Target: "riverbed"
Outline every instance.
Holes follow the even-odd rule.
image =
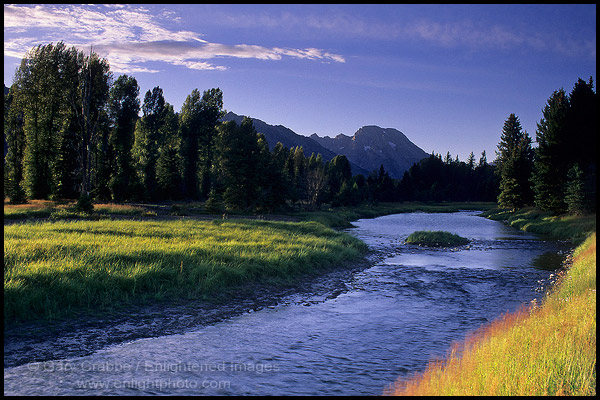
[[[166,334],[116,343],[84,355],[30,363],[4,369],[4,395],[193,395],[378,395],[398,378],[423,370],[431,359],[444,356],[453,341],[461,340],[468,333],[506,312],[511,312],[534,299],[541,300],[544,288],[569,246],[479,217],[477,211],[444,214],[408,213],[355,221],[348,232],[366,242],[370,249],[367,267],[354,270],[326,290],[292,292],[261,308],[248,308],[216,322],[187,325],[178,332],[172,329]],[[407,236],[415,230],[445,230],[471,239],[470,245],[454,248],[426,248],[403,243]]]

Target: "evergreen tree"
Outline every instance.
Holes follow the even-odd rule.
[[[587,83],[580,78],[578,80],[569,96],[569,102],[568,125],[570,141],[570,159],[571,163],[576,164],[581,171],[583,184],[583,200],[585,209],[589,212],[595,212],[596,206],[596,180],[597,124],[597,96],[594,90],[592,77]]]
[[[533,194],[530,188],[530,181],[533,163],[533,151],[531,145],[531,140],[526,131],[522,130],[520,122],[518,118],[515,114],[510,114],[504,125],[500,142],[498,146],[496,163],[498,167],[497,171],[500,177],[500,193],[498,198],[498,202],[500,206],[512,209],[517,209],[532,202],[533,198]]]
[[[568,179],[565,192],[565,201],[567,205],[567,210],[570,214],[577,215],[583,215],[586,211],[586,207],[585,200],[583,172],[579,167],[578,164],[574,164],[572,168],[569,170],[567,175]]]
[[[342,185],[346,182],[349,182],[352,178],[351,166],[346,156],[342,155],[339,155],[334,157],[331,161],[326,164],[327,179],[329,188],[329,198],[337,204],[336,197],[340,193]],[[352,188],[352,184],[348,184],[346,190],[347,191]]]
[[[532,178],[536,207],[545,211],[551,211],[557,214],[566,211],[566,205],[564,201],[564,184],[567,180],[567,173],[570,167],[569,162],[569,156],[566,150],[571,146],[567,143],[570,140],[567,119],[569,107],[568,99],[563,89],[559,89],[552,94],[543,110],[543,117],[537,125],[536,138],[538,146],[535,152],[534,172]]]

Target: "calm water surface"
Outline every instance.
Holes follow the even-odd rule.
[[[444,356],[452,342],[464,338],[467,332],[542,295],[534,289],[547,279],[557,265],[548,265],[549,256],[568,249],[564,246],[477,216],[477,212],[461,212],[449,214],[410,213],[356,221],[349,232],[367,243],[371,249],[372,266],[354,274],[341,291],[328,294],[299,294],[287,297],[277,305],[241,315],[185,333],[138,340],[110,347],[84,357],[28,364],[4,369],[4,394],[88,395],[107,395],[194,394],[219,395],[378,395],[399,377],[422,370],[431,358]],[[473,240],[470,246],[453,249],[427,249],[402,243],[414,230],[446,230]]]

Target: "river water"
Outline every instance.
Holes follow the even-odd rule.
[[[277,304],[178,334],[142,339],[110,346],[83,357],[32,363],[4,369],[4,395],[146,395],[159,394],[196,395],[379,395],[398,378],[423,370],[431,358],[443,357],[453,341],[464,339],[466,334],[506,312],[511,312],[535,298],[541,300],[543,294],[539,289],[558,265],[556,255],[569,250],[565,245],[516,230],[498,222],[479,217],[477,212],[460,212],[448,214],[409,213],[356,221],[348,232],[366,242],[370,248],[370,266],[355,273],[334,293],[301,293],[288,296]],[[453,249],[428,249],[402,243],[414,230],[446,230],[472,240],[471,245]]]

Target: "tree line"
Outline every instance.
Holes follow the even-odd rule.
[[[515,210],[529,205],[554,214],[570,213],[579,215],[587,213],[596,213],[596,171],[597,99],[591,76],[588,82],[579,78],[568,96],[563,88],[553,92],[542,111],[543,117],[537,125],[536,134],[537,148],[532,148],[532,140],[526,131],[522,129],[519,119],[515,114],[510,114],[504,124],[497,152],[497,172],[500,178],[498,201],[500,206]]]
[[[466,164],[455,160],[441,164],[440,157],[435,155],[412,167],[401,181],[392,179],[383,167],[367,176],[352,176],[350,164],[344,155],[325,162],[320,154],[305,155],[302,147],[287,148],[278,142],[271,152],[264,136],[257,132],[248,117],[239,124],[219,121],[224,115],[222,91],[217,88],[204,91],[193,90],[178,113],[165,100],[162,89],[158,86],[146,92],[142,104],[139,99],[140,89],[135,77],[124,75],[114,80],[108,63],[91,50],[89,55],[61,43],[36,46],[26,54],[15,74],[15,78],[5,99],[5,136],[8,148],[5,158],[4,182],[5,194],[13,204],[25,202],[29,199],[77,199],[83,205],[96,201],[137,201],[206,200],[206,208],[215,212],[228,209],[250,211],[271,211],[285,205],[298,205],[314,209],[324,203],[335,205],[355,205],[365,202],[415,200],[452,200],[488,198],[489,189],[479,185],[480,178],[489,181],[491,168],[484,159],[476,167],[471,160]],[[478,194],[464,197],[464,193]]]
[[[224,115],[222,90],[215,88],[203,91],[193,89],[178,112],[165,100],[163,90],[158,86],[146,92],[141,103],[139,86],[134,76],[122,75],[114,79],[108,63],[90,49],[89,55],[60,43],[34,47],[23,58],[5,101],[5,139],[9,148],[5,155],[4,192],[13,204],[30,199],[78,199],[79,206],[90,207],[92,201],[149,201],[204,200],[207,210],[217,212],[232,210],[268,212],[284,206],[296,206],[314,209],[325,203],[340,206],[386,201],[495,201],[512,208],[533,204],[543,209],[588,211],[595,202],[595,118],[595,95],[591,82],[579,81],[568,99],[563,90],[555,93],[544,110],[544,117],[538,126],[538,149],[532,149],[531,140],[521,128],[517,117],[511,114],[504,127],[495,164],[489,164],[484,151],[477,162],[472,152],[466,161],[434,153],[412,166],[400,180],[392,179],[382,166],[367,176],[352,175],[349,161],[342,154],[326,162],[320,154],[305,154],[302,147],[287,148],[278,142],[270,152],[265,136],[255,130],[250,117],[239,123],[220,121]]]

